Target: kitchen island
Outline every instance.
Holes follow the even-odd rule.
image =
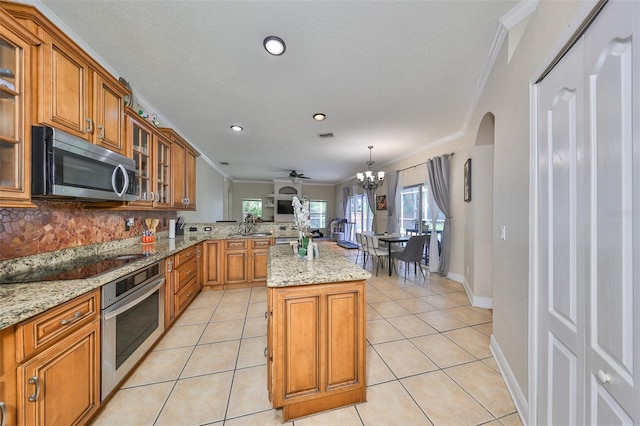
[[[365,294],[366,280],[371,274],[331,250],[321,247],[320,256],[312,260],[298,257],[288,245],[270,247],[267,267],[268,367],[268,393],[274,408],[283,408],[283,421],[326,410],[366,401],[366,321]]]

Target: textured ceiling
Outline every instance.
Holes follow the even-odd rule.
[[[42,2],[136,91],[164,117],[226,175],[234,180],[269,180],[286,178],[292,168],[312,178],[310,182],[337,183],[364,169],[369,156],[368,145],[373,145],[373,159],[381,166],[461,131],[473,100],[474,92],[499,24],[498,20],[518,3],[514,1],[201,1],[118,1],[46,0]],[[283,38],[288,46],[284,55],[275,58],[264,51],[261,41],[270,34]],[[318,111],[327,114],[325,122],[315,122],[311,116]],[[245,132],[233,133],[228,126],[242,124]],[[335,137],[321,140],[317,134],[333,132]]]

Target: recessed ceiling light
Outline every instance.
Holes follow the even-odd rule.
[[[243,127],[239,125],[231,125],[230,127],[233,131],[237,132],[241,132],[243,131]]]
[[[280,38],[276,36],[269,36],[264,39],[263,44],[265,49],[272,55],[277,56],[281,55],[285,52],[286,48],[284,41]]]
[[[322,121],[326,119],[326,115],[323,113],[317,113],[313,115],[313,119],[316,121]]]

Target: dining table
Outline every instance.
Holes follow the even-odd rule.
[[[389,276],[393,275],[392,274],[392,260],[391,256],[392,250],[391,248],[393,244],[405,243],[409,241],[410,236],[377,236],[378,240],[387,243],[389,252]]]

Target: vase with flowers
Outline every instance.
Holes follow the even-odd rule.
[[[305,199],[300,200],[296,195],[292,199],[292,203],[295,222],[299,232],[299,247],[302,248],[307,249],[309,241],[310,216],[309,201]]]

